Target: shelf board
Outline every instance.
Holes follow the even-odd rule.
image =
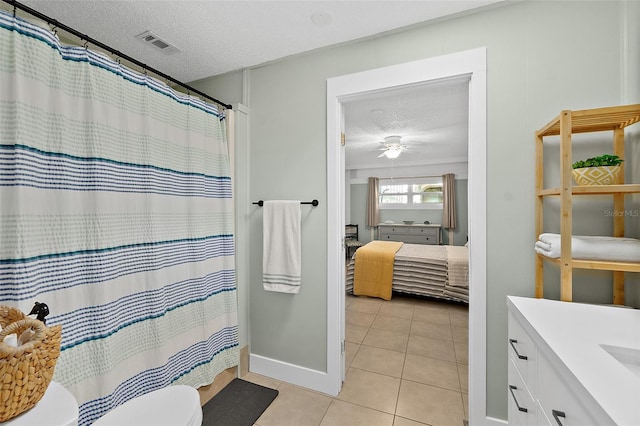
[[[640,272],[640,262],[624,262],[604,261],[588,260],[572,259],[571,263],[573,268],[582,269],[603,270],[612,271],[635,272]],[[558,265],[560,264],[560,258],[552,258],[536,253],[539,257]]]
[[[632,193],[640,193],[640,184],[624,184],[620,185],[604,185],[582,186],[572,186],[572,195],[607,195],[621,193],[629,194]],[[537,196],[555,196],[560,195],[561,190],[558,186],[554,188],[549,188],[538,191]]]
[[[640,121],[640,104],[620,106],[594,109],[570,111],[572,124],[571,133],[579,133],[605,131],[617,129],[626,127]],[[535,133],[540,137],[556,135],[560,135],[560,114],[552,120],[545,126]]]

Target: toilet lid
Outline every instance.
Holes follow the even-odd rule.
[[[176,385],[160,389],[130,400],[124,404],[115,408],[92,424],[96,426],[118,425],[153,426],[200,425],[202,420],[202,412],[198,391],[190,386]]]
[[[78,405],[73,395],[57,382],[51,382],[40,401],[31,409],[16,417],[2,424],[2,426],[73,426],[77,425],[78,417]]]

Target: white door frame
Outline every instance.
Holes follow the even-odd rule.
[[[468,165],[469,169],[468,194],[470,256],[469,363],[469,422],[474,425],[495,424],[495,420],[486,416],[486,193],[486,157],[487,153],[486,120],[487,87],[486,78],[486,47],[475,49],[367,71],[327,79],[327,218],[328,222],[327,319],[327,365],[328,393],[337,395],[341,388],[344,359],[342,352],[344,333],[345,262],[342,241],[344,230],[345,195],[344,150],[340,142],[341,121],[343,116],[342,101],[351,97],[379,90],[403,87],[449,77],[465,75],[470,76],[469,97],[469,124]]]

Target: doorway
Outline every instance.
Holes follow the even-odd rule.
[[[433,80],[468,75],[470,80],[469,87],[469,144],[468,148],[469,168],[469,239],[471,243],[470,252],[469,367],[469,419],[472,424],[482,424],[486,422],[486,257],[484,248],[486,246],[486,48],[472,50],[333,78],[327,81],[327,198],[328,226],[327,375],[330,381],[331,393],[338,394],[343,379],[345,318],[344,263],[345,256],[342,236],[344,232],[345,192],[345,160],[344,149],[340,143],[344,124],[342,102],[353,97],[376,91],[426,83]]]

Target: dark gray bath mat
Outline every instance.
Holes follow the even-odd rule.
[[[252,426],[271,403],[278,395],[279,391],[236,378],[224,388],[202,407],[203,411],[203,419],[202,426]]]

